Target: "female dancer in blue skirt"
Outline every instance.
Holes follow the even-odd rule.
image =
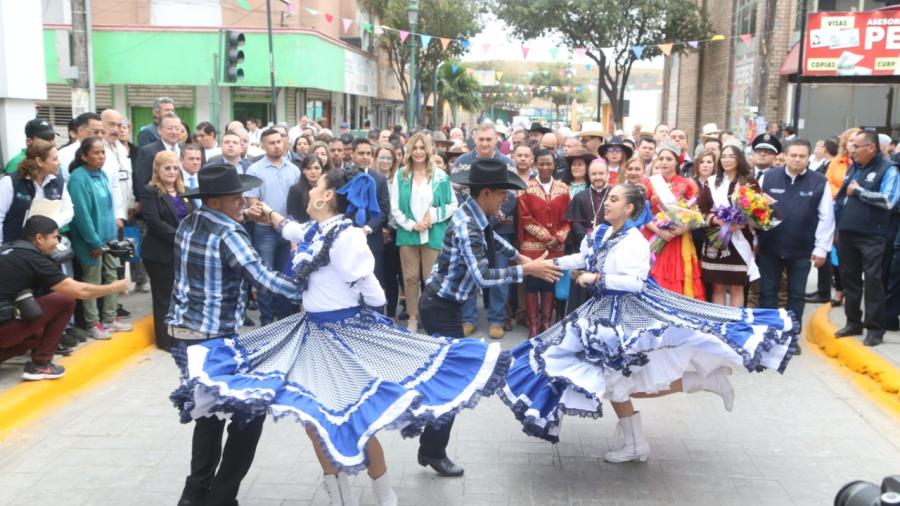
[[[514,361],[501,395],[523,424],[525,433],[556,442],[563,414],[600,417],[602,398],[610,400],[626,437],[624,447],[605,454],[606,462],[646,461],[649,457],[649,446],[642,433],[640,413],[635,411],[630,398],[658,397],[678,392],[692,393],[704,390],[722,396],[726,410],[731,411],[734,394],[727,377],[731,372],[730,365],[742,366],[751,371],[775,369],[782,373],[796,346],[797,322],[784,310],[732,308],[698,301],[664,290],[649,277],[650,258],[648,241],[628,221],[639,215],[646,202],[641,186],[621,184],[611,190],[605,204],[606,223],[584,239],[579,253],[557,259],[562,269],[587,268],[577,281],[591,290],[592,298],[554,327],[513,349]]]
[[[405,437],[415,435],[426,425],[439,426],[460,409],[473,406],[481,395],[490,395],[501,386],[511,359],[498,346],[473,339],[453,340],[410,333],[370,308],[385,305],[385,295],[374,275],[374,261],[363,231],[344,215],[354,213],[357,224],[378,210],[373,179],[363,172],[351,178],[337,170],[324,174],[310,193],[308,212],[313,220],[303,225],[287,220],[263,204],[251,210],[251,215],[271,224],[298,247],[292,265],[298,289],[303,292],[304,311],[234,339],[217,339],[187,348],[187,379],[172,396],[184,420],[223,413],[242,419],[269,413],[276,418],[289,417],[305,425],[325,474],[324,483],[333,505],[357,504],[346,476],[367,467],[379,505],[394,505],[398,500],[389,485],[383,451],[374,434],[382,428],[400,429]]]

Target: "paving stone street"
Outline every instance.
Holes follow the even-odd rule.
[[[610,408],[602,420],[566,419],[560,444],[555,446],[523,435],[509,410],[496,398],[484,399],[476,409],[462,413],[455,425],[449,455],[467,468],[463,479],[440,478],[415,463],[417,440],[404,440],[395,432],[381,432],[393,484],[402,504],[413,505],[682,505],[814,505],[831,504],[838,489],[852,479],[880,482],[884,475],[900,472],[900,423],[854,388],[849,380],[804,343],[805,353],[793,360],[785,375],[736,373],[732,378],[736,392],[735,411],[726,414],[718,397],[704,393],[637,401],[653,451],[648,463],[617,465],[603,463],[602,456],[614,442],[615,418]],[[79,393],[69,402],[0,442],[0,504],[109,505],[175,505],[189,465],[191,426],[179,424],[167,394],[176,386],[177,370],[168,354],[155,350],[140,355],[112,377]],[[266,425],[253,466],[240,491],[240,504],[255,506],[327,504],[327,496],[320,486],[321,472],[304,432],[292,422],[270,422]],[[363,473],[352,479],[363,504],[374,504],[368,480]],[[521,326],[503,340],[504,347],[512,347],[524,338]]]

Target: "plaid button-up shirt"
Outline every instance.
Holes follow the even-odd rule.
[[[521,282],[523,278],[523,266],[517,265],[501,269],[489,267],[484,229],[488,224],[488,218],[473,199],[468,198],[458,209],[451,218],[444,240],[442,249],[437,259],[427,282],[427,286],[441,298],[462,303],[478,287],[488,287]],[[504,254],[514,261],[518,256],[518,251],[494,231],[493,237],[497,254]]]
[[[246,297],[252,283],[262,290],[267,290],[288,297],[299,304],[303,295],[290,278],[282,274],[268,270],[251,244],[250,238],[241,224],[222,213],[203,206],[183,220],[176,231],[175,250],[175,279],[170,309],[166,321],[168,325],[185,328],[214,336],[236,334],[244,319]]]

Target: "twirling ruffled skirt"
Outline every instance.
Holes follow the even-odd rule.
[[[366,464],[365,448],[370,437],[383,428],[400,429],[405,437],[415,436],[425,425],[440,426],[461,409],[474,406],[480,396],[493,394],[502,384],[511,360],[509,353],[475,339],[454,339],[414,334],[393,325],[390,320],[367,308],[351,308],[323,313],[301,313],[232,339],[218,339],[187,347],[185,357],[175,357],[184,361],[183,384],[171,396],[185,423],[204,416],[229,414],[240,422],[269,413],[276,418],[287,417],[317,430],[322,444],[335,467],[346,472],[359,472]]]
[[[513,350],[514,362],[509,371],[506,385],[500,395],[523,424],[525,433],[554,442],[558,440],[561,418],[566,414],[595,418],[602,415],[601,403],[603,399],[619,402],[626,401],[632,393],[652,393],[666,390],[687,371],[693,370],[705,376],[724,365],[743,366],[749,371],[772,369],[782,372],[796,349],[798,322],[786,310],[733,308],[699,301],[663,289],[651,279],[640,293],[604,293],[594,297],[544,333],[519,345]]]

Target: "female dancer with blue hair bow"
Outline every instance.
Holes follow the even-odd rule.
[[[385,294],[373,274],[374,260],[363,233],[347,215],[364,224],[367,214],[378,213],[373,179],[363,172],[351,177],[337,170],[324,174],[310,193],[308,211],[312,221],[302,225],[284,218],[261,203],[250,212],[252,218],[271,223],[287,239],[299,244],[293,260],[293,272],[304,302],[302,312],[234,339],[217,339],[187,348],[187,379],[172,397],[186,419],[226,413],[240,420],[268,413],[277,418],[288,417],[306,426],[325,474],[324,483],[333,505],[357,504],[346,475],[367,468],[379,505],[396,505],[397,499],[389,484],[383,451],[374,434],[382,428],[400,429],[405,437],[414,435],[427,425],[439,426],[464,407],[472,407],[481,395],[491,395],[502,383],[512,358],[495,344],[488,345],[476,339],[453,339],[414,334],[393,325],[390,320],[369,308],[385,305]]]
[[[593,297],[559,323],[513,350],[514,361],[501,395],[529,434],[552,442],[558,441],[561,421],[565,413],[594,418],[601,416],[602,399],[611,401],[626,438],[623,447],[604,454],[607,462],[647,461],[651,450],[643,436],[640,413],[634,410],[631,398],[657,397],[679,392],[691,393],[703,390],[722,396],[726,410],[731,411],[734,393],[728,379],[732,365],[756,372],[767,368],[783,371],[795,349],[798,327],[793,315],[782,310],[732,308],[703,302],[665,290],[649,277],[650,259],[649,244],[630,220],[640,215],[646,201],[641,186],[620,183],[610,191],[604,205],[605,224],[584,238],[579,253],[556,259],[563,269],[585,268],[577,283],[589,288]]]

